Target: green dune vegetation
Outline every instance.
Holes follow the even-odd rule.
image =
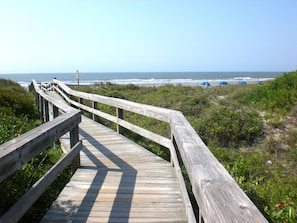
[[[207,88],[182,86],[140,87],[133,85],[98,84],[93,86],[72,87],[82,91],[129,100],[182,111],[191,124],[208,147],[225,167],[241,187],[267,218],[272,222],[297,222],[297,175],[296,171],[297,159],[297,71],[286,73],[272,81],[248,85],[232,85]],[[169,137],[170,133],[166,124],[125,112],[124,119],[157,133]],[[126,136],[136,139],[140,144],[168,160],[169,156],[168,151],[153,143],[149,143],[135,134],[125,132]],[[106,106],[100,105],[100,109],[114,113],[113,109]],[[108,124],[101,120],[104,124]]]
[[[36,126],[36,119],[38,119],[38,114],[34,105],[34,102],[31,94],[29,94],[26,90],[16,83],[9,80],[5,80],[1,79],[0,82],[0,124],[0,144],[11,139]]]
[[[231,85],[206,88],[183,86],[140,87],[132,85],[97,84],[90,86],[71,87],[82,91],[125,99],[138,102],[178,110],[182,112],[208,147],[225,167],[241,187],[262,212],[270,222],[297,222],[297,175],[296,171],[297,161],[297,71],[286,73],[272,81],[248,85]],[[6,80],[0,80],[0,140],[1,144],[40,124],[34,101],[33,96],[17,84]],[[63,154],[54,148],[50,148],[23,166],[17,173],[0,184],[0,215],[23,194],[36,179],[44,174],[47,168]],[[30,211],[24,218],[23,222],[34,219],[39,219],[59,191],[67,181],[69,174],[64,173]],[[170,137],[170,132],[167,124],[125,111],[124,118],[129,121],[159,134]],[[126,130],[124,134],[165,159],[169,160],[169,154],[167,150]],[[98,104],[99,109],[114,114],[114,108]],[[103,120],[97,120],[113,128],[111,124]]]
[[[41,124],[33,96],[18,84],[10,80],[0,79],[0,145],[36,127]],[[63,154],[59,148],[59,145],[55,145],[39,154],[29,162],[25,164],[14,174],[2,182],[0,184],[0,216],[24,194],[40,177],[44,175],[49,168],[60,159]],[[22,219],[20,222],[38,222],[57,196],[68,180],[70,175],[70,168],[62,173],[60,177],[52,184],[40,199],[36,201],[34,205]]]

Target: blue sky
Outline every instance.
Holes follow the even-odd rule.
[[[193,0],[184,1],[178,0],[90,0],[86,1],[78,0],[51,0],[47,1],[29,0],[24,1],[14,0],[0,0],[0,73],[75,72],[77,68],[82,72],[139,72],[170,71],[289,71],[297,70],[297,0],[251,0],[247,1],[229,0],[211,0],[207,1]]]

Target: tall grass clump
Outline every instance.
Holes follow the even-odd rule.
[[[255,91],[247,95],[241,100],[245,103],[253,104],[257,106],[261,109],[274,112],[286,113],[290,111],[295,104],[296,106],[297,93],[296,88],[297,90],[297,71],[294,72],[286,73],[272,81],[263,84],[257,87]]]
[[[225,147],[229,149],[235,149],[241,146],[245,146],[250,145],[257,140],[257,138],[263,134],[263,124],[261,119],[257,112],[253,110],[248,110],[233,106],[213,106],[202,114],[195,127],[196,130],[206,144],[212,147]]]

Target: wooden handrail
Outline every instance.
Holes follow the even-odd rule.
[[[70,144],[71,148],[68,153],[64,156],[41,178],[6,212],[0,217],[0,223],[17,222],[27,211],[59,174],[64,170],[67,165],[75,160],[76,165],[79,158],[79,152],[82,148],[82,144],[78,137],[78,125],[81,121],[80,111],[57,101],[43,92],[34,80],[30,88],[34,92],[37,104],[42,118],[45,123],[30,131],[1,145],[0,146],[0,183],[2,181],[12,174],[24,164],[49,146],[53,144],[62,136],[66,133],[70,131]],[[62,113],[58,117],[58,109]],[[72,168],[77,168],[77,166]]]
[[[181,112],[177,111],[133,102],[121,99],[76,91],[71,89],[60,81],[54,79],[50,88],[55,90],[63,96],[66,101],[76,107],[89,112],[95,115],[106,119],[115,123],[120,127],[124,127],[141,135],[166,147],[171,151],[172,161],[179,179],[183,193],[185,201],[188,205],[188,216],[189,222],[195,222],[191,206],[189,203],[182,177],[175,151],[178,151],[186,168],[190,181],[194,195],[199,207],[200,214],[205,222],[268,222],[257,208],[237,184],[218,160],[213,155],[197,134]],[[172,140],[156,134],[123,120],[123,114],[121,117],[108,114],[102,111],[97,110],[97,103],[99,103],[115,107],[116,110],[121,109],[121,112],[128,111],[162,121],[167,122],[171,128]],[[83,99],[92,102],[93,107],[89,107],[80,103]],[[77,97],[78,101],[71,100],[71,97]]]

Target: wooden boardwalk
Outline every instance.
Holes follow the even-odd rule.
[[[171,164],[140,146],[112,130],[82,115],[82,121],[79,126],[80,128],[80,136],[83,143],[83,148],[80,154],[81,160],[81,166],[75,173],[45,216],[41,222],[187,222],[186,211],[179,185],[175,174]]]

